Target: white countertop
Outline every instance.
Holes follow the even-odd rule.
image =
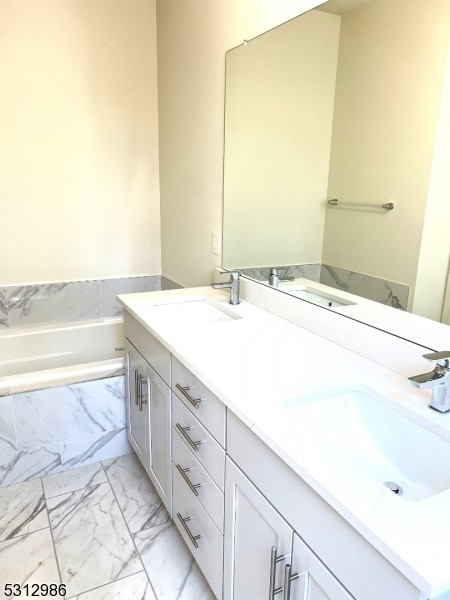
[[[404,376],[270,313],[244,300],[239,305],[230,306],[228,291],[199,288],[122,295],[118,297],[120,303],[177,358],[199,378],[232,411],[412,583],[431,599],[450,590],[450,489],[416,502],[394,494],[380,483],[362,473],[350,462],[343,464],[333,450],[291,419],[285,405],[290,399],[324,391],[366,386],[389,398],[395,409],[430,429],[450,442],[450,415],[440,415],[428,407],[430,391],[410,388]],[[159,305],[168,301],[178,302],[182,300],[207,299],[237,318],[202,326],[195,322],[173,317],[171,310],[167,311]]]

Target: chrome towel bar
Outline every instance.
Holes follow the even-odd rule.
[[[368,203],[346,202],[338,201],[338,199],[328,199],[328,204],[335,206],[348,205],[355,206],[370,207],[381,208],[387,210],[394,210],[394,203],[376,204]]]

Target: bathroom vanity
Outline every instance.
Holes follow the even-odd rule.
[[[410,389],[401,368],[392,368],[297,325],[260,306],[269,306],[275,290],[265,289],[263,302],[253,302],[262,293],[255,282],[245,282],[240,305],[230,306],[227,291],[199,288],[118,296],[124,309],[127,362],[128,438],[217,598],[226,600],[293,599],[312,600],[420,600],[450,597],[450,477],[447,473],[450,456],[450,416],[437,414],[428,407],[429,391]],[[303,302],[305,311],[318,311],[317,320],[337,317],[330,312]],[[370,337],[383,333],[349,321],[366,331],[366,347],[377,345]],[[389,349],[389,334],[385,334],[385,356],[397,351]],[[417,362],[411,365],[411,375],[420,363],[420,348],[416,346]]]

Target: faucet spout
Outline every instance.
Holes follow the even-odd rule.
[[[269,274],[269,285],[273,287],[277,288],[279,283],[281,282],[294,281],[294,277],[288,276],[289,277],[280,278],[278,273],[277,268],[271,268]]]
[[[233,271],[228,274],[230,274],[230,281],[222,283],[212,284],[211,283],[211,287],[215,289],[230,289],[230,304],[235,305],[240,303],[240,299],[239,295],[240,289],[239,271]],[[227,273],[225,270],[221,274]]]
[[[426,388],[432,388],[432,394],[430,407],[440,412],[445,413],[450,411],[450,369],[449,365],[450,351],[427,353],[424,357],[431,361],[435,362],[435,366],[433,370],[429,372],[413,376],[408,378],[408,383],[412,386],[419,389]]]

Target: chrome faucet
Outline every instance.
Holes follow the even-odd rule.
[[[239,293],[240,291],[240,282],[239,277],[240,275],[238,271],[229,271],[230,277],[230,281],[222,283],[212,284],[211,283],[211,287],[218,289],[223,289],[230,288],[230,304],[235,305],[240,303]],[[227,273],[227,271],[222,271],[221,274]]]
[[[272,268],[270,269],[269,278],[269,285],[270,285],[274,287],[278,287],[279,282],[282,281],[280,282],[294,281],[294,277],[288,277],[281,279],[279,278],[278,273],[276,268]]]
[[[408,381],[411,386],[418,388],[432,388],[432,395],[430,407],[440,412],[445,413],[450,411],[450,368],[449,363],[450,355],[450,351],[427,353],[423,357],[435,363],[435,367],[432,371],[408,378]]]

